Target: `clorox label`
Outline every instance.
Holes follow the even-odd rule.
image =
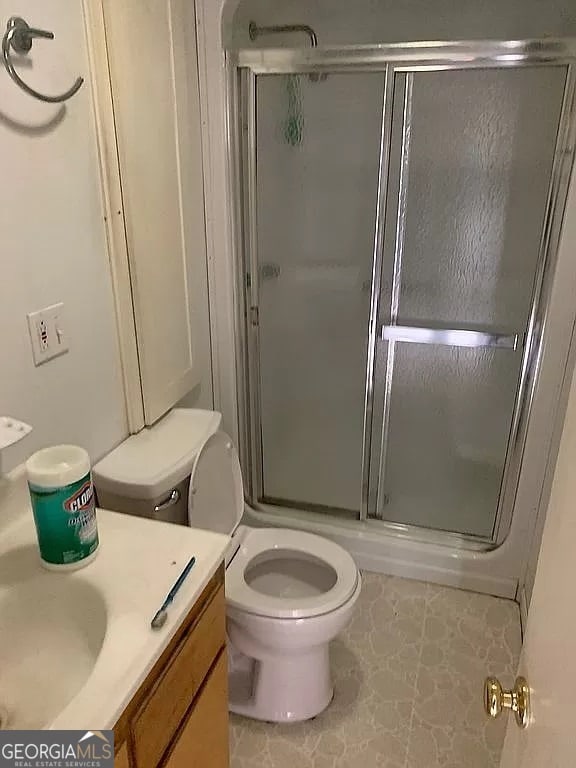
[[[91,480],[89,480],[72,496],[64,502],[64,508],[70,513],[82,511],[88,509],[91,505],[94,493],[93,490],[93,485]]]

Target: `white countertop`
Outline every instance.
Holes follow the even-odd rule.
[[[32,547],[37,552],[35,529],[27,495],[0,487],[0,559],[11,551],[23,548],[29,555],[15,574],[13,583],[5,576],[0,582],[0,593],[18,589],[18,582],[42,576],[43,583],[58,585],[59,580],[80,581],[98,591],[104,600],[107,618],[106,633],[96,664],[87,681],[78,693],[47,727],[54,729],[107,729],[113,726],[224,559],[229,537],[211,532],[158,522],[102,510],[97,513],[100,547],[95,561],[78,571],[62,573],[48,572],[41,566],[39,558],[31,557]],[[192,554],[196,557],[196,562],[168,611],[168,618],[162,630],[152,630],[149,623]]]

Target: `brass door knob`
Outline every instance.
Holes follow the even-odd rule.
[[[514,686],[511,690],[504,690],[498,679],[493,677],[489,677],[485,679],[484,694],[484,707],[487,715],[493,718],[497,718],[505,708],[514,712],[517,725],[522,728],[526,728],[530,718],[530,691],[527,681],[522,676],[516,679]]]

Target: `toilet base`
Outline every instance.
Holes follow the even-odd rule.
[[[333,697],[329,660],[329,648],[326,644],[308,650],[305,654],[288,655],[253,661],[251,686],[246,686],[246,680],[241,680],[237,673],[230,676],[229,710],[233,713],[260,720],[272,722],[297,722],[310,719],[321,713],[330,703]],[[245,695],[251,688],[251,696]]]

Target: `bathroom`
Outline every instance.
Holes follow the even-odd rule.
[[[570,466],[576,224],[574,191],[568,189],[574,144],[573,98],[576,15],[568,2],[522,2],[453,4],[305,2],[129,2],[0,0],[4,25],[14,15],[56,36],[12,57],[17,75],[43,94],[63,93],[81,74],[83,85],[64,102],[46,103],[22,91],[4,68],[0,80],[0,139],[6,180],[3,196],[4,279],[0,310],[5,364],[0,382],[1,414],[32,424],[33,432],[1,453],[0,503],[8,520],[19,496],[18,468],[36,450],[61,442],[84,446],[95,466],[130,436],[148,435],[172,407],[218,411],[240,459],[247,526],[317,535],[350,555],[361,573],[361,589],[349,621],[330,647],[335,698],[315,718],[287,724],[231,714],[229,736],[230,766],[376,766],[544,765],[552,747],[545,728],[554,722],[556,765],[570,765],[571,729],[560,713],[566,694],[556,689],[571,668],[564,607],[571,598],[560,552],[569,545],[569,529],[546,529],[551,555],[536,569],[545,524],[560,517],[571,491]],[[513,713],[490,720],[483,711],[482,684],[490,674],[511,688],[519,671],[530,681],[534,723],[517,729]],[[27,316],[45,307],[58,332],[54,358],[35,366]],[[548,624],[556,642],[545,666],[538,628]],[[100,520],[102,551],[87,575],[106,554],[107,515]],[[13,573],[0,555],[3,590],[13,584]]]

